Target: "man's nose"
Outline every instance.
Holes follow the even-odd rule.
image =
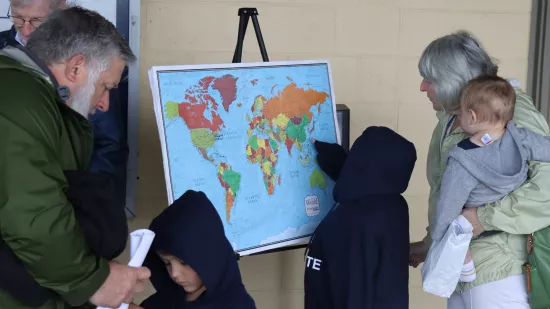
[[[29,22],[25,22],[23,26],[20,29],[20,31],[22,35],[26,40],[34,30],[34,28]]]
[[[423,79],[420,85],[420,90],[421,92],[425,92],[427,91],[429,86],[429,82],[427,80]]]
[[[109,95],[109,91],[106,91],[105,93],[99,101],[96,106],[96,110],[97,109],[101,111],[104,112],[108,111],[110,104]]]

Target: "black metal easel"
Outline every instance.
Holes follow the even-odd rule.
[[[257,17],[259,15],[257,8],[239,8],[238,15],[240,18],[239,22],[238,37],[237,43],[232,62],[235,63],[240,63],[242,58],[242,53],[243,45],[248,23],[251,17],[253,24],[255,32],[258,42],[263,61],[264,62],[269,62],[267,52]],[[270,253],[279,252],[303,248],[307,248],[307,244],[302,244],[304,245],[289,246],[265,251],[252,254],[250,256],[266,254]],[[238,259],[240,258],[240,254],[235,253]]]
[[[263,61],[268,62],[269,61],[265,45],[259,24],[257,16],[258,16],[258,10],[255,8],[240,8],[238,12],[238,16],[240,17],[238,33],[238,38],[236,47],[232,63],[241,63],[243,45],[248,23],[251,17],[253,24],[258,42]]]

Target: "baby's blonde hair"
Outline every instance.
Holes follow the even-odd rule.
[[[497,124],[501,123],[505,124],[513,118],[516,99],[515,91],[508,81],[498,76],[482,76],[473,79],[465,86],[461,92],[460,101],[460,105],[463,109],[472,110],[476,113],[481,122],[488,122],[492,124]]]

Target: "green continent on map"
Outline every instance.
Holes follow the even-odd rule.
[[[211,129],[202,128],[190,129],[191,140],[194,146],[197,147],[201,154],[210,161],[213,159],[207,155],[206,150],[212,147],[216,140],[216,135],[209,130]]]
[[[240,173],[236,172],[232,169],[228,169],[223,173],[222,178],[223,181],[229,184],[231,190],[235,193],[239,191],[240,187],[240,181],[241,177]]]
[[[178,103],[170,101],[165,104],[166,113],[166,117],[170,120],[172,120],[176,117],[179,116],[178,105]]]
[[[263,175],[264,184],[269,196],[275,192],[275,185],[281,183],[281,177],[276,172],[276,166],[278,158],[278,151],[283,143],[290,155],[293,145],[298,151],[302,151],[302,145],[307,139],[306,129],[313,116],[310,110],[313,106],[324,103],[329,95],[325,92],[321,92],[310,89],[299,88],[293,81],[269,100],[263,96],[257,96],[251,109],[252,114],[245,117],[249,122],[249,128],[247,132],[249,138],[246,148],[247,159],[252,164],[258,164]],[[323,188],[327,186],[324,177],[320,178],[317,174],[310,182]],[[303,164],[305,161],[300,159]]]
[[[324,190],[326,187],[326,181],[325,177],[321,171],[317,169],[314,169],[309,178],[309,183],[310,181],[311,188],[315,188],[315,186],[319,186],[320,188]]]
[[[257,151],[259,146],[258,143],[257,137],[254,135],[253,135],[249,138],[248,145],[255,151]]]
[[[305,128],[309,123],[309,118],[304,114],[302,119],[300,120],[299,124],[295,124],[294,121],[299,121],[299,118],[294,118],[290,120],[288,121],[287,130],[288,136],[293,139],[297,142],[299,143],[303,143],[306,139],[307,138],[306,133],[306,128]]]
[[[225,202],[226,210],[226,218],[227,222],[230,222],[230,214],[231,210],[234,205],[235,198],[240,188],[241,174],[235,171],[227,164],[223,162],[217,165],[218,171],[218,179],[220,183],[225,190],[226,196],[226,204]]]

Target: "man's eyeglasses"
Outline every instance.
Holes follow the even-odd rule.
[[[43,21],[43,18],[35,18],[27,19],[27,20],[23,18],[11,15],[8,15],[8,17],[13,23],[16,27],[20,27],[24,26],[25,22],[29,22],[29,24],[35,28],[39,27]]]

